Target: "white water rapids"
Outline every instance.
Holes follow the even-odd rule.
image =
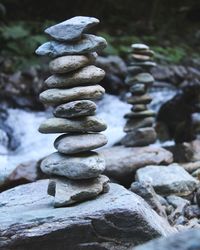
[[[0,152],[0,183],[10,174],[15,167],[21,163],[24,163],[32,160],[36,161],[42,158],[55,151],[53,144],[54,140],[59,134],[50,134],[48,135],[39,133],[38,128],[42,121],[46,119],[50,115],[46,112],[36,112],[26,111],[18,109],[8,109],[9,117],[7,121],[8,125],[12,127],[14,131],[14,136],[20,140],[21,144],[15,152],[9,152],[5,150]],[[110,146],[116,143],[122,138],[124,134],[123,129],[125,122],[123,117],[130,109],[130,105],[124,102],[120,101],[118,97],[106,94],[103,100],[99,101],[98,106],[98,110],[97,115],[105,120],[109,128],[103,133],[108,137],[108,142],[107,146]],[[161,104],[172,97],[174,93],[167,93],[158,91],[153,93],[154,100],[151,105],[154,110],[157,110]]]

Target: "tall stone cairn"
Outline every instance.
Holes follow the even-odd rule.
[[[127,120],[126,124],[124,128],[125,136],[122,140],[122,144],[128,147],[141,146],[145,146],[153,143],[156,141],[157,137],[156,133],[153,127],[155,112],[148,109],[148,104],[153,100],[147,93],[148,88],[153,84],[154,80],[153,76],[149,73],[151,68],[156,65],[152,60],[154,53],[149,47],[143,44],[131,44],[132,52],[130,56],[130,65],[128,68],[128,75],[124,82],[129,86],[129,95],[127,99],[127,102],[132,105],[131,111],[124,116]]]
[[[97,117],[95,113],[97,106],[92,100],[99,99],[104,95],[105,91],[98,83],[104,78],[105,72],[101,69],[93,65],[97,57],[97,53],[105,48],[107,44],[104,38],[90,34],[83,33],[91,27],[99,23],[98,19],[90,17],[78,16],[65,21],[50,27],[44,31],[53,39],[41,45],[36,51],[37,55],[48,56],[53,58],[49,65],[49,69],[52,74],[45,82],[44,86],[46,90],[40,94],[40,99],[44,104],[53,106],[53,118],[48,119],[41,124],[38,131],[45,134],[52,133],[62,133],[54,142],[54,146],[57,151],[43,160],[41,164],[41,170],[45,173],[50,176],[50,180],[48,190],[48,194],[54,196],[54,207],[62,207],[94,198],[100,194],[108,191],[108,178],[101,174],[105,168],[105,160],[98,152],[90,151],[107,144],[107,138],[99,132],[104,131],[107,127],[104,121]]]

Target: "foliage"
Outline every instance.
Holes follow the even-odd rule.
[[[11,23],[8,25],[2,25],[0,28],[0,45],[1,55],[7,58],[10,58],[13,62],[13,71],[17,68],[22,68],[26,66],[27,64],[29,65],[34,64],[38,62],[37,58],[34,54],[35,49],[41,44],[45,42],[48,39],[41,33],[43,32],[38,33],[37,28],[35,23],[33,26],[33,24],[21,22],[14,22],[16,23]]]

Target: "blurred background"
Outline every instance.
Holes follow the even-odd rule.
[[[175,117],[177,113],[185,115],[186,110],[174,98],[183,94],[185,88],[199,84],[200,80],[200,2],[196,0],[184,0],[180,1],[164,0],[103,0],[99,1],[91,0],[56,1],[44,0],[1,0],[0,5],[0,165],[1,169],[0,184],[5,182],[8,175],[19,166],[24,167],[38,164],[39,160],[54,150],[52,144],[55,135],[42,135],[37,132],[38,126],[45,117],[50,116],[50,112],[40,103],[38,96],[41,91],[44,79],[49,76],[48,67],[49,59],[36,56],[34,52],[38,46],[49,39],[42,31],[49,26],[77,15],[83,15],[97,17],[101,23],[90,32],[105,37],[109,45],[100,56],[97,62],[98,65],[106,70],[106,77],[101,83],[107,93],[104,99],[99,102],[99,115],[105,119],[108,125],[107,135],[109,140],[109,146],[118,143],[123,136],[123,128],[125,121],[123,116],[131,108],[125,101],[127,88],[123,82],[127,74],[128,57],[132,43],[146,43],[155,53],[155,60],[157,67],[153,68],[152,73],[156,80],[151,90],[151,94],[154,98],[151,107],[158,113],[164,104],[164,119],[166,123]],[[193,104],[189,102],[184,104],[189,107],[187,115],[191,116],[190,124],[195,124],[195,137],[200,129],[198,112],[192,112]],[[160,135],[160,139],[157,143],[173,144],[175,139],[164,131]],[[191,87],[192,95],[198,98],[196,88]],[[169,112],[166,104],[169,100],[173,104]],[[188,128],[188,123],[185,129],[184,133]]]

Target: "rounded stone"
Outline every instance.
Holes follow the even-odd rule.
[[[145,84],[141,83],[137,83],[135,84],[130,87],[130,92],[134,95],[141,95],[145,94],[146,90],[147,89]]]
[[[56,74],[60,74],[65,73],[76,70],[85,66],[95,61],[95,56],[92,55],[95,53],[90,53],[92,54],[84,55],[71,55],[59,57],[53,60],[49,63],[49,68],[52,73]]]
[[[147,61],[141,62],[137,61],[139,62],[131,62],[131,66],[144,67],[144,68],[149,69],[156,66],[156,63],[151,61]]]
[[[155,142],[157,138],[157,135],[154,129],[155,128],[140,128],[138,129],[126,134],[126,136],[122,139],[121,143],[126,146],[128,147],[141,146],[145,146],[151,144]]]
[[[126,123],[125,127],[124,128],[124,132],[131,132],[135,130],[136,129],[147,127],[151,127],[152,126],[154,122],[154,118],[152,117],[149,117],[145,118],[137,118],[133,119],[133,118],[128,120]]]
[[[131,109],[131,111],[135,112],[139,112],[147,110],[147,106],[142,104],[138,104],[134,105]]]
[[[72,154],[81,152],[88,151],[104,146],[107,142],[107,139],[105,135],[97,133],[92,133],[90,134],[77,134],[71,135],[65,134],[67,135],[62,135],[56,139],[54,143],[54,147],[61,153],[66,154]]]
[[[147,94],[139,96],[131,96],[127,98],[127,102],[130,104],[149,104],[152,100],[152,98]]]
[[[59,88],[45,90],[45,91],[40,94],[40,100],[45,104],[61,104],[72,101],[79,100],[96,99],[100,99],[103,95],[105,93],[105,89],[99,85],[94,85],[90,86],[86,86],[76,87],[68,89],[57,89]]]
[[[72,119],[56,118],[52,118],[48,119],[41,124],[39,128],[39,132],[44,133],[65,133],[82,132],[80,133],[89,132],[99,132],[103,131],[107,128],[106,124],[102,119],[95,116],[86,116],[84,117]]]
[[[139,50],[149,50],[149,46],[146,46],[148,45],[137,43],[139,44],[133,44],[132,43],[131,48],[136,51]]]
[[[78,101],[74,101],[57,106],[53,112],[55,117],[64,118],[70,118],[77,117],[94,115],[97,107],[95,103],[89,100],[82,100]]]
[[[53,75],[46,79],[45,84],[48,88],[67,88],[74,87],[82,85],[87,85],[88,83],[93,84],[95,84],[99,82],[103,79],[105,75],[105,71],[93,65],[89,65],[74,72],[72,72],[65,74]]]
[[[41,170],[48,175],[53,175],[64,176],[70,179],[72,179],[77,180],[94,178],[100,175],[105,169],[105,161],[103,157],[97,153],[95,152],[87,152],[79,154],[72,156],[61,154],[57,152],[55,152],[44,159],[41,164]]]
[[[135,52],[132,56],[133,59],[140,61],[147,61],[151,59],[151,57],[147,55],[139,54],[135,54]]]
[[[136,112],[130,112],[124,115],[124,118],[142,118],[151,117],[155,116],[155,112],[152,110],[144,110],[146,111]]]

